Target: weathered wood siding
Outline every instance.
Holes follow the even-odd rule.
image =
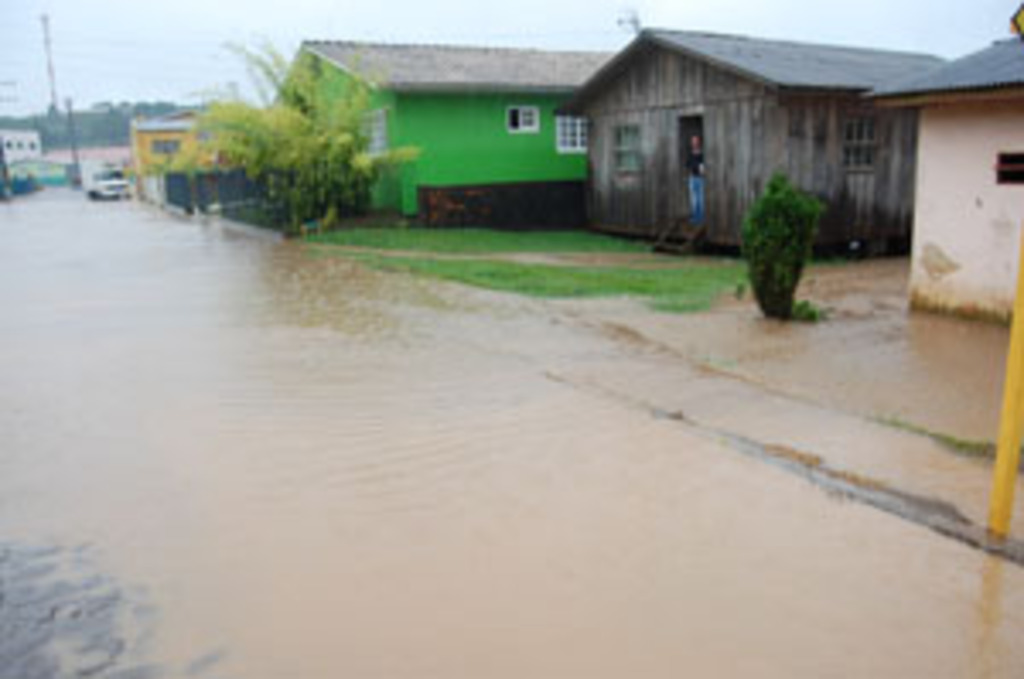
[[[796,184],[820,197],[829,206],[821,226],[819,242],[828,244],[856,239],[887,239],[908,237],[911,224],[916,120],[913,112],[885,110],[876,112],[876,160],[872,173],[847,173],[842,164],[844,116],[873,108],[870,103],[854,95],[792,95],[699,60],[648,44],[630,59],[585,106],[584,112],[591,122],[589,219],[595,228],[651,237],[683,227],[690,212],[685,163],[685,140],[680,140],[679,121],[682,116],[703,116],[706,175],[705,190],[707,238],[716,245],[739,245],[742,218],[775,170],[785,170]],[[629,123],[640,126],[643,159],[639,171],[630,174],[615,171],[615,128]]]
[[[684,116],[703,116],[706,169],[706,211],[710,237],[717,239],[727,237],[731,221],[741,214],[737,197],[755,194],[761,185],[752,181],[763,173],[751,167],[768,159],[761,146],[750,143],[756,133],[762,137],[764,125],[778,115],[777,99],[764,86],[665,50],[649,47],[635,57],[629,67],[612,80],[587,106],[585,113],[591,122],[591,188],[589,214],[592,223],[599,228],[653,237],[670,228],[680,228],[690,212],[684,149],[679,138],[679,119]],[[619,173],[615,166],[615,128],[629,123],[640,126],[642,163],[638,173]],[[740,135],[745,143],[736,143],[735,136]]]
[[[917,113],[911,110],[877,108],[868,100],[852,94],[783,95],[779,98],[785,125],[785,169],[795,184],[819,197],[827,205],[820,226],[819,244],[834,244],[858,240],[876,243],[904,241],[908,244],[912,226],[917,128]],[[874,164],[868,170],[850,169],[843,166],[844,129],[846,120],[867,116],[875,122]]]

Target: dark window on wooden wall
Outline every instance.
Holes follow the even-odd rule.
[[[874,119],[867,117],[857,117],[846,121],[844,127],[843,154],[843,166],[850,170],[870,170],[874,167],[875,147],[875,128]]]
[[[791,138],[798,139],[802,137],[804,133],[804,110],[799,107],[792,107],[789,111],[789,135]]]
[[[1024,152],[1006,152],[998,154],[997,171],[997,182],[1001,184],[1024,184]]]
[[[621,125],[615,127],[614,149],[615,153],[615,171],[626,173],[639,171],[641,166],[641,159],[640,128],[636,125]]]

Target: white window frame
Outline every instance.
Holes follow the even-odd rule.
[[[538,106],[528,105],[515,105],[507,107],[505,117],[506,129],[511,134],[535,134],[539,133],[541,128],[540,115],[540,110]],[[511,114],[513,110],[518,111],[518,123],[517,127],[512,127]],[[523,124],[524,113],[528,112],[532,117],[532,122],[529,126]]]
[[[876,122],[872,116],[863,115],[849,118],[844,121],[843,144],[843,165],[846,170],[852,172],[868,172],[873,171],[875,165],[876,149]]]
[[[366,133],[368,141],[367,152],[371,155],[380,155],[384,153],[389,149],[388,129],[388,110],[385,108],[369,111],[366,115]]]
[[[619,174],[638,174],[643,166],[642,146],[643,142],[643,132],[641,126],[635,123],[625,123],[616,126],[613,130],[614,150],[614,163],[615,171]]]
[[[589,124],[587,118],[572,116],[556,116],[556,148],[559,154],[586,154],[588,146]]]

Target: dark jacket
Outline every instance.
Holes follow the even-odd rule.
[[[704,155],[702,151],[696,152],[690,150],[687,157],[686,166],[692,176],[703,176],[704,170]]]

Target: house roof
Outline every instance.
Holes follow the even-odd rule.
[[[0,129],[0,137],[20,137],[24,138],[29,137],[38,140],[40,136],[39,130],[29,129]]]
[[[722,66],[776,86],[798,88],[868,90],[877,88],[930,71],[944,63],[942,59],[928,54],[764,39],[730,35],[654,29],[642,32],[641,36],[668,48],[695,55]]]
[[[77,149],[77,154],[79,161],[97,161],[118,164],[126,164],[130,162],[132,153],[130,146],[109,146],[107,147],[82,147]],[[75,157],[70,149],[60,149],[47,152],[43,157],[43,161],[64,164],[71,164]]]
[[[906,96],[997,89],[1024,86],[1024,42],[1019,37],[995,42],[987,48],[948,63],[939,68],[922,75],[880,89],[875,93],[881,97]]]
[[[391,44],[333,41],[308,41],[303,44],[304,49],[321,57],[347,71],[372,80],[390,89],[401,91],[536,91],[571,92],[580,85],[613,55],[604,52],[548,51],[533,49]]]
[[[164,132],[187,131],[192,129],[195,125],[196,111],[186,110],[157,117],[136,120],[132,123],[135,130],[142,132]]]
[[[945,63],[940,58],[925,54],[763,39],[731,35],[658,29],[644,29],[630,44],[607,63],[582,86],[565,110],[574,111],[610,76],[620,71],[632,55],[650,45],[654,45],[707,62],[734,73],[776,87],[864,92],[935,69]]]
[[[650,40],[669,48],[692,53],[759,80],[783,87],[868,90],[876,88],[933,70],[942,65],[943,60],[930,54],[773,40],[681,31],[645,31]]]

